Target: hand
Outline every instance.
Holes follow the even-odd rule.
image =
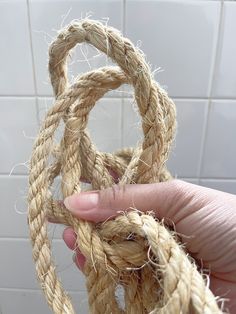
[[[111,188],[105,190],[88,192],[84,192],[80,194],[75,194],[65,200],[65,205],[72,213],[75,217],[94,222],[101,222],[108,219],[114,218],[120,211],[129,210],[130,207],[143,211],[154,211],[157,218],[162,219],[168,224],[174,223],[176,232],[182,236],[182,241],[191,255],[203,267],[209,269],[210,275],[210,287],[215,295],[220,296],[229,300],[227,306],[232,313],[236,313],[236,196],[218,191],[202,187],[177,180],[173,180],[168,182],[162,183],[139,185],[127,185],[121,188],[117,185]],[[82,270],[86,259],[75,245],[75,241],[76,237],[74,231],[70,228],[64,229],[63,238],[68,247],[76,251],[75,263]]]

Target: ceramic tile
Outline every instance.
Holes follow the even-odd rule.
[[[217,39],[217,34],[220,12],[220,1],[133,1],[131,0],[126,2],[127,7],[126,18],[126,32],[128,37],[138,46],[144,51],[147,61],[152,64],[152,70],[159,69],[154,77],[165,87],[167,87],[169,94],[176,97],[206,97],[208,93],[211,74],[213,63],[213,57]]]
[[[32,256],[31,245],[27,239],[6,239],[0,238],[1,259],[0,280],[2,288],[29,289],[40,289],[36,279],[35,271],[35,267],[32,260]],[[83,275],[78,270],[72,261],[72,252],[66,246],[62,240],[54,240],[52,248],[57,267],[58,275],[61,279],[66,290],[81,291],[85,291],[85,281]],[[9,276],[9,264],[10,268],[11,276]],[[19,266],[21,270],[19,273]]]
[[[236,125],[235,123],[236,119],[236,101],[231,101],[213,101],[211,105],[209,115],[208,128],[206,137],[205,150],[203,157],[202,171],[201,176],[208,178],[236,178],[235,156],[236,152],[236,145],[235,141]]]
[[[135,146],[141,141],[143,136],[141,122],[136,103],[133,99],[129,99],[129,98],[123,100],[123,138],[122,136],[123,145],[128,147],[131,146]]]
[[[11,170],[13,174],[24,174],[28,172],[27,163],[31,154],[32,145],[36,135],[36,131],[38,127],[36,116],[36,108],[35,99],[31,98],[26,98],[0,97],[0,152],[1,150],[0,159],[0,173],[10,174]]]
[[[173,176],[180,177],[196,177],[198,169],[199,161],[200,157],[201,143],[203,135],[203,128],[207,106],[207,101],[201,100],[176,100],[175,102],[177,110],[177,121],[178,123],[177,134],[169,160],[167,164]],[[141,133],[141,128],[139,118],[135,110],[135,106],[132,100],[126,99],[124,102],[124,132],[123,136],[124,142],[124,146],[134,146],[142,138]]]
[[[0,176],[0,190],[1,208],[0,231],[0,237],[28,237],[27,212],[27,177],[16,176],[14,177],[4,176]]]
[[[99,150],[109,152],[119,149],[121,146],[121,113],[122,99],[105,99],[100,101],[99,101],[92,111],[89,118],[88,129],[90,130],[90,134],[93,141],[95,143]]]
[[[29,232],[27,221],[27,205],[28,183],[28,177],[24,176],[14,176],[0,175],[0,190],[1,208],[0,231],[0,237],[21,238],[28,238]],[[57,238],[61,239],[64,227],[60,225],[49,224],[48,230],[50,237],[54,239]],[[59,184],[58,179],[55,183],[53,191],[53,195],[55,199],[62,199],[61,193],[59,193]]]
[[[15,290],[0,290],[0,296],[1,312],[4,313],[17,313],[21,314],[26,313],[32,313],[39,314],[41,313],[50,314],[48,307],[41,291],[37,291]]]
[[[0,238],[1,258],[1,265],[0,274],[1,284],[1,288],[27,288],[25,289],[33,288],[37,288],[37,283],[35,278],[33,264],[32,260],[32,256],[30,244],[28,240],[10,239],[6,239]],[[10,266],[11,276],[9,276],[9,268]],[[18,270],[20,266],[21,271]]]
[[[4,290],[0,289],[0,303],[1,313],[8,314],[17,314],[15,313],[22,314],[27,313],[42,314],[40,313],[48,314],[52,313],[47,304],[43,295],[41,291],[21,290]],[[77,313],[89,314],[87,303],[87,297],[85,293],[73,293],[70,294],[72,298],[72,302]],[[14,302],[11,301],[14,300]]]
[[[236,98],[236,63],[235,59],[236,49],[236,42],[232,39],[235,37],[236,27],[236,18],[235,20],[236,12],[236,2],[225,1],[224,6],[224,13],[223,18],[221,39],[219,53],[219,58],[216,64],[215,79],[213,87],[213,97],[228,98]]]
[[[19,0],[17,1],[0,1],[0,18],[1,22],[0,33],[1,40],[0,77],[0,95],[30,95],[34,94],[33,72],[32,67],[32,63],[28,22],[26,1]]]
[[[104,151],[109,152],[119,149],[121,145],[121,128],[120,130],[121,122],[121,113],[122,99],[117,99],[108,98],[106,99],[101,99],[92,110],[89,116],[88,130],[91,136],[93,142],[100,151]],[[40,122],[45,118],[46,111],[54,104],[52,98],[39,98],[39,112]],[[63,126],[62,124],[57,134],[57,140],[59,140],[63,133]]]
[[[171,172],[174,176],[181,177],[197,177],[200,159],[200,155],[203,136],[204,125],[206,117],[207,105],[207,101],[203,100],[175,100],[177,111],[177,133],[176,137],[170,157],[167,164]]]
[[[34,58],[35,58],[36,76],[37,89],[39,95],[51,95],[51,89],[47,72],[48,50],[48,46],[52,39],[56,37],[57,31],[69,23],[74,19],[79,19],[87,17],[100,20],[105,23],[109,20],[108,24],[121,30],[122,28],[122,1],[118,0],[90,1],[92,0],[66,1],[30,1],[31,27],[32,31]],[[110,61],[102,54],[88,45],[82,44],[76,50],[70,62],[69,70],[70,78],[78,75],[78,73],[84,72],[98,67],[104,65],[110,64]],[[113,94],[118,96],[121,92],[117,92]]]
[[[200,184],[203,186],[213,189],[219,190],[225,192],[233,194],[236,194],[236,180],[222,180],[206,179],[202,179],[201,181],[200,179]]]
[[[66,290],[70,291],[72,290],[77,292],[86,290],[85,283],[85,279],[83,275],[78,269],[75,265],[72,260],[72,256],[73,252],[67,248],[64,242],[59,240],[55,240],[53,244],[53,254],[55,257],[59,277],[60,277]]]

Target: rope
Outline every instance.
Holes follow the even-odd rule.
[[[51,251],[51,245],[47,231],[47,218],[50,217],[59,222],[73,227],[78,237],[78,244],[82,253],[86,257],[85,274],[87,282],[88,297],[90,312],[98,314],[143,313],[221,313],[213,295],[206,285],[203,278],[176,239],[174,233],[170,231],[150,213],[141,213],[137,210],[133,210],[103,224],[93,224],[86,221],[76,219],[58,202],[53,199],[51,189],[54,179],[61,175],[61,187],[64,197],[80,191],[80,178],[82,177],[91,183],[94,189],[103,189],[114,185],[114,180],[107,169],[111,169],[119,175],[120,181],[118,188],[124,188],[124,184],[166,181],[171,177],[165,166],[175,129],[175,109],[174,104],[167,94],[153,79],[149,68],[142,53],[116,30],[91,20],[84,20],[80,22],[74,22],[61,31],[49,48],[49,69],[56,100],[53,106],[48,112],[34,146],[30,166],[28,203],[29,207],[28,220],[37,275],[48,303],[54,313],[71,314],[75,313],[70,299],[58,278]],[[86,129],[89,113],[96,103],[106,92],[117,88],[126,82],[133,86],[136,101],[142,121],[143,139],[141,145],[134,149],[125,149],[113,154],[98,152],[93,144]],[[106,54],[117,63],[118,67],[104,67],[80,76],[74,84],[69,84],[67,77],[67,60],[70,50],[78,44],[87,42]],[[64,134],[59,145],[54,144],[55,132],[62,121],[64,125]],[[124,290],[124,308],[119,304],[116,297],[116,288],[121,285]]]

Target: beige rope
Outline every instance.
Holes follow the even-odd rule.
[[[29,181],[29,209],[28,220],[37,274],[48,303],[54,313],[73,314],[74,310],[69,297],[64,290],[58,278],[51,252],[51,247],[47,232],[47,216],[73,227],[78,237],[78,244],[87,261],[85,267],[90,313],[171,313],[221,313],[213,295],[206,285],[202,277],[176,240],[175,235],[150,214],[142,214],[134,210],[101,224],[95,224],[75,219],[64,207],[52,199],[51,186],[56,176],[61,175],[61,187],[64,197],[80,191],[80,177],[89,181],[94,189],[104,189],[114,184],[108,169],[114,170],[120,177],[120,189],[127,183],[147,183],[163,181],[171,178],[165,166],[175,129],[175,107],[165,92],[153,79],[149,68],[141,52],[135,48],[129,40],[121,36],[118,31],[91,20],[85,20],[80,22],[74,22],[60,32],[56,40],[51,44],[49,52],[49,68],[56,101],[49,111],[41,128],[32,153]],[[136,101],[142,121],[143,137],[142,145],[134,149],[126,149],[113,154],[97,152],[86,130],[89,112],[95,104],[107,91],[117,88],[124,83],[129,83],[133,85]],[[68,83],[66,62],[70,51],[77,43],[87,42],[108,55],[120,67],[106,67],[84,74],[72,86]],[[52,140],[61,120],[64,120],[64,134],[60,144],[56,146]],[[125,308],[121,309],[115,296],[118,283],[124,287]]]

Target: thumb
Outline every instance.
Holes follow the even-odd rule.
[[[172,181],[161,183],[125,185],[124,186],[118,185],[103,190],[84,192],[70,196],[65,199],[64,203],[67,208],[75,217],[86,220],[96,222],[104,221],[115,217],[122,211],[126,211],[132,209],[137,209],[144,212],[147,211],[155,211],[156,217],[160,219],[164,217],[169,218],[174,221],[173,213],[176,213],[173,207],[181,207],[181,202],[183,202],[183,196],[184,186],[189,184],[179,180],[170,180]]]

